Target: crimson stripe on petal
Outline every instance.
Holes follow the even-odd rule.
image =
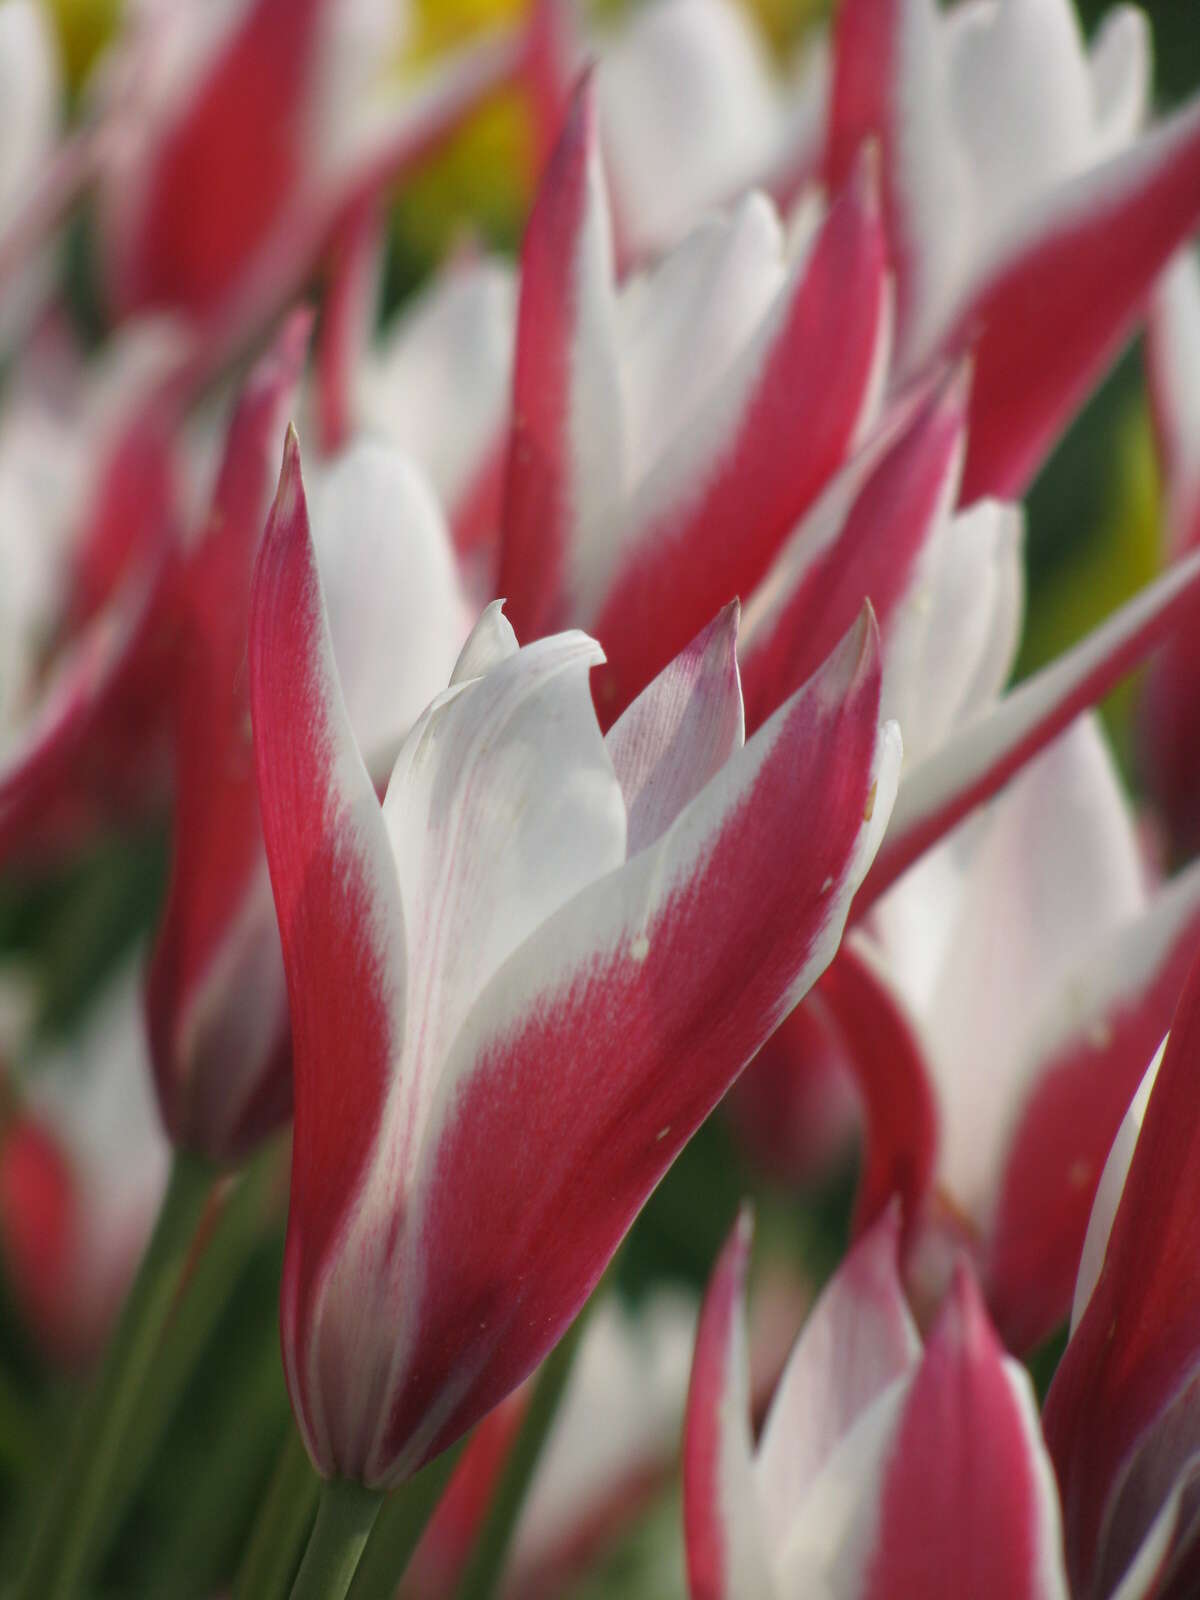
[[[1089,1593],[1104,1552],[1100,1536],[1123,1469],[1145,1431],[1194,1377],[1200,1355],[1200,961],[1192,966],[1146,1112],[1111,1229],[1102,1270],[1057,1371],[1044,1409],[1045,1430],[1062,1488],[1068,1565],[1078,1592]]]
[[[1105,165],[1052,192],[1041,217],[1019,249],[971,297],[950,339],[950,348],[974,348],[975,367],[963,503],[988,495],[1015,498],[1025,491],[1060,432],[1130,332],[1160,269],[1200,221],[1200,103],[1194,103]]]
[[[860,487],[837,535],[827,547],[804,560],[806,526],[797,531],[794,554],[786,547],[762,587],[764,613],[754,626],[742,659],[748,725],[753,729],[816,668],[851,623],[865,597],[871,601],[886,640],[890,618],[911,587],[922,551],[942,515],[949,510],[961,461],[967,402],[965,375],[958,373],[927,397]],[[799,556],[799,571],[789,571]]]
[[[526,229],[522,252],[513,400],[498,586],[518,637],[530,639],[545,631],[555,615],[565,580],[572,502],[570,426],[572,410],[571,368],[582,292],[580,257],[596,143],[596,113],[590,79],[585,79],[575,96]]]
[[[745,1321],[745,1291],[753,1233],[752,1216],[744,1209],[714,1269],[702,1308],[687,1401],[683,1447],[683,1505],[687,1575],[691,1600],[729,1600],[746,1591],[747,1573],[735,1567],[742,1545],[761,1542],[752,1476],[747,1337]]]
[[[805,1498],[856,1423],[895,1381],[917,1366],[921,1345],[900,1281],[898,1264],[899,1220],[896,1208],[889,1208],[854,1246],[822,1293],[806,1321],[780,1381],[762,1434],[755,1469],[771,1550],[784,1549]]]
[[[1030,1068],[1030,1088],[1010,1139],[996,1210],[990,1225],[984,1276],[989,1305],[1009,1349],[1029,1350],[1067,1317],[1096,1187],[1109,1150],[1146,1066],[1168,1027],[1200,939],[1200,868],[1158,894],[1150,911],[1096,952],[1063,999],[1074,1018],[1069,1035]]]
[[[850,450],[872,401],[887,325],[884,239],[869,168],[864,165],[832,208],[811,251],[781,295],[747,357],[757,367],[736,425],[722,431],[723,446],[712,464],[697,463],[692,496],[661,508],[647,489],[648,510],[625,537],[628,552],[593,623],[609,661],[597,678],[597,704],[610,722],[713,614],[735,597],[747,595],[767,571],[779,547]],[[693,431],[704,437],[702,419]]]
[[[378,799],[349,727],[336,673],[306,512],[296,436],[289,433],[279,488],[255,566],[251,598],[249,649],[251,704],[263,830],[283,945],[293,1038],[295,1118],[291,1197],[281,1310],[282,1333],[289,1387],[310,1448],[323,1470],[333,1470],[314,1434],[306,1389],[306,1319],[330,1247],[374,1146],[393,1059],[402,1040],[404,967],[403,920],[396,878]]]
[[[303,311],[289,319],[276,344],[250,375],[230,424],[208,525],[181,574],[177,615],[179,634],[172,709],[176,775],[176,801],[171,882],[149,973],[147,1000],[149,1030],[161,1102],[173,1139],[221,1160],[234,1153],[227,1141],[243,1107],[238,1094],[257,1085],[238,1081],[238,1062],[219,1059],[228,1049],[229,1011],[253,1006],[250,997],[217,996],[214,1005],[206,1005],[204,980],[254,886],[263,862],[245,671],[251,572],[269,503],[285,408],[296,386],[307,347],[311,316]],[[218,1121],[212,1126],[191,1094],[198,1089]],[[280,1017],[272,1016],[270,1050],[277,1048]],[[220,1096],[203,1095],[214,1075],[221,1086]],[[267,993],[252,996],[270,1010]]]
[[[936,1097],[919,1040],[904,1008],[870,958],[867,946],[848,940],[818,984],[816,991],[837,1021],[864,1105],[864,1164],[855,1204],[854,1231],[861,1232],[883,1214],[895,1195],[901,1202],[906,1238],[929,1191],[936,1159],[938,1130]]]
[[[303,147],[309,89],[321,14],[330,0],[254,0],[235,23],[174,123],[166,128],[144,176],[140,210],[111,286],[118,309],[123,313],[154,306],[173,306],[195,315],[204,314],[228,294],[285,209],[308,156]]]
[[[864,1600],[1066,1600],[1054,1482],[1041,1442],[1034,1397],[1025,1372],[1004,1358],[969,1268],[960,1262],[948,1299],[930,1336],[894,1438],[882,1492],[875,1546],[862,1594]]]

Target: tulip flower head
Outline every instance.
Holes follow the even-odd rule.
[[[749,1218],[743,1217],[718,1262],[703,1308],[694,1361],[684,1445],[684,1502],[691,1600],[808,1600],[962,1600],[1066,1600],[1058,1502],[1027,1373],[1001,1350],[965,1262],[923,1350],[897,1277],[897,1216],[889,1212],[861,1239],[824,1291],[791,1354],[756,1449],[750,1434],[743,1299],[750,1244]]]
[[[586,635],[570,631],[520,649],[498,603],[488,608],[465,645],[449,684],[403,741],[381,808],[345,719],[313,560],[293,439],[256,571],[250,633],[251,695],[264,831],[283,944],[294,1040],[296,1124],[281,1318],[287,1380],[302,1434],[321,1472],[395,1484],[459,1435],[528,1373],[567,1327],[655,1183],[734,1077],[833,956],[852,894],[878,845],[897,780],[899,737],[878,721],[879,665],[869,612],[821,671],[745,745],[734,646],[737,608],[727,608],[602,737],[587,676],[603,655]]]
[[[936,1132],[928,1192],[907,1196],[930,1224],[974,1248],[990,1308],[1013,1347],[1028,1350],[1065,1318],[1091,1202],[1105,1157],[1147,1057],[1171,1019],[1200,933],[1200,869],[1193,865],[1168,883],[1152,883],[1126,798],[1096,718],[1089,714],[1061,736],[991,805],[957,830],[881,899],[845,954],[863,963],[862,984],[893,1010],[891,1026],[863,1045],[873,1054],[864,1080],[899,1085],[899,1063],[912,1061],[911,1101],[928,1105]],[[868,1132],[892,1174],[918,1170],[915,1119],[906,1122],[868,1094]],[[885,1205],[892,1189],[883,1184],[867,1208]]]

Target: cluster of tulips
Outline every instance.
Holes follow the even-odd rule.
[[[397,0],[151,0],[126,7],[67,116],[58,45],[39,0],[0,1],[0,866],[21,885],[169,815],[169,883],[144,950],[117,967],[69,1044],[47,1042],[15,961],[0,976],[0,1244],[13,1311],[61,1379],[30,1426],[54,1441],[11,1487],[3,1591],[30,1600],[96,1593],[431,1600],[560,1596],[681,1469],[683,1575],[656,1591],[704,1600],[1180,1600],[1200,1593],[1200,962],[1200,864],[1180,864],[1200,841],[1200,339],[1200,99],[1155,118],[1145,19],[1118,5],[1087,44],[1068,0],[840,0],[827,31],[781,68],[733,0],[651,0],[606,20],[545,0],[412,71]],[[1025,492],[1085,401],[1141,326],[1171,541],[1165,572],[1050,664],[1010,686],[1023,628]],[[753,1218],[735,1215],[701,1306],[666,1286],[628,1306],[606,1272],[650,1195],[722,1099],[748,1152],[800,1186],[859,1149],[850,1244],[791,1342],[747,1301]],[[286,1209],[278,1321],[291,1421],[270,1477],[231,1474],[236,1526],[218,1572],[151,1578],[124,1527],[196,1364],[216,1345],[232,1283]],[[499,95],[520,104],[531,205],[517,259],[457,251],[379,328],[390,200]],[[1091,707],[1145,661],[1136,719],[1156,856]],[[85,336],[64,242],[85,236],[101,314]],[[1023,1360],[1058,1338],[1043,1404]]]

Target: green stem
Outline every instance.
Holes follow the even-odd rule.
[[[21,1392],[6,1371],[0,1370],[0,1466],[18,1483],[28,1475],[42,1470],[46,1452],[46,1441],[43,1421],[37,1410]]]
[[[233,1588],[233,1600],[286,1600],[312,1528],[322,1484],[311,1464],[301,1437],[289,1420],[288,1433],[251,1538],[244,1555]]]
[[[202,1158],[180,1151],[175,1154],[170,1179],[158,1220],[106,1355],[96,1384],[83,1404],[63,1468],[46,1503],[17,1595],[27,1600],[64,1600],[84,1587],[105,1525],[104,1509],[146,1377],[181,1284],[192,1242],[216,1177],[214,1169]]]
[[[602,1290],[593,1295],[567,1333],[542,1364],[528,1406],[457,1592],[458,1600],[488,1600],[496,1593],[522,1506],[563,1395],[591,1306],[595,1304]]]
[[[440,1500],[466,1443],[463,1439],[440,1454],[411,1480],[389,1495],[373,1528],[349,1592],[349,1600],[391,1600],[427,1525]]]
[[[323,1484],[315,1525],[292,1590],[292,1600],[345,1600],[372,1526],[382,1505],[383,1493],[348,1479],[332,1479]]]
[[[164,1439],[183,1394],[213,1336],[233,1290],[271,1224],[271,1191],[279,1179],[280,1145],[272,1141],[231,1184],[211,1232],[190,1271],[187,1286],[187,1316],[172,1318],[164,1333],[123,1446],[121,1458],[104,1504],[104,1527],[116,1534]]]

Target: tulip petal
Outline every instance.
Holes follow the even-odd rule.
[[[1118,1493],[1131,1474],[1140,1443],[1142,1469],[1155,1470],[1154,1451],[1163,1451],[1157,1475],[1183,1469],[1195,1431],[1193,1382],[1200,1357],[1200,1297],[1196,1285],[1197,1228],[1200,1223],[1200,1105],[1195,1082],[1200,1049],[1200,968],[1193,964],[1150,1095],[1117,1206],[1111,1208],[1139,1106],[1122,1130],[1097,1195],[1097,1214],[1114,1213],[1101,1270],[1097,1271],[1098,1239],[1090,1228],[1082,1270],[1096,1280],[1055,1376],[1044,1410],[1045,1431],[1062,1485],[1068,1565],[1079,1592],[1090,1592],[1103,1575],[1118,1576],[1151,1526],[1165,1495],[1124,1507],[1119,1530],[1112,1527]],[[1173,1405],[1191,1407],[1192,1417],[1169,1420]],[[1119,1533],[1116,1549],[1108,1544],[1111,1533]],[[1164,1425],[1147,1438],[1156,1419]]]
[[[809,147],[819,123],[819,85],[789,86],[786,94],[753,20],[729,0],[661,0],[657,5],[632,12],[603,56],[598,85],[603,146],[613,187],[623,252],[636,261],[676,245],[694,221],[773,172],[790,156],[790,165],[813,164]]]
[[[1062,1561],[1057,1497],[1052,1470],[1041,1441],[1035,1398],[1026,1372],[1003,1355],[968,1267],[960,1264],[948,1299],[931,1333],[892,1444],[863,1600],[961,1600],[1068,1600]]]
[[[356,376],[356,411],[363,428],[379,434],[416,459],[426,471],[453,527],[464,523],[485,479],[493,492],[492,502],[476,509],[473,532],[494,534],[498,526],[500,485],[496,483],[509,411],[515,311],[515,287],[511,271],[505,263],[487,259],[456,264],[439,276],[390,324],[378,346],[368,353]]]
[[[312,529],[341,690],[358,746],[378,786],[384,786],[402,740],[431,699],[444,688],[470,629],[471,609],[463,590],[440,507],[422,475],[399,452],[362,440],[351,447],[318,482],[312,494]]]
[[[702,1308],[688,1396],[683,1447],[684,1513],[688,1581],[691,1600],[766,1600],[775,1593],[766,1556],[765,1531],[753,1468],[750,1426],[749,1363],[745,1317],[745,1288],[753,1228],[749,1212],[744,1210],[716,1265]]]
[[[605,646],[610,663],[598,682],[598,704],[609,719],[686,644],[699,626],[736,595],[749,593],[763,577],[780,545],[851,448],[872,410],[888,330],[882,229],[868,173],[862,172],[836,200],[808,253],[798,262],[749,345],[679,442],[644,480],[623,518],[620,558],[592,624]]]
[[[859,1417],[891,1384],[915,1367],[920,1357],[920,1341],[898,1277],[899,1216],[894,1209],[884,1213],[854,1247],[810,1313],[780,1381],[766,1421],[755,1462],[755,1475],[769,1549],[782,1549],[797,1509],[837,1446]]]
[[[951,344],[972,342],[975,352],[975,381],[963,498],[968,502],[984,494],[1014,496],[1025,490],[1062,428],[1128,336],[1157,273],[1200,217],[1200,105],[1193,104],[1105,165],[1056,190],[1015,249],[985,276],[960,318]]]
[[[311,1320],[321,1272],[372,1150],[392,1070],[403,1043],[405,948],[403,914],[387,833],[373,784],[355,745],[336,675],[304,500],[297,441],[289,434],[278,493],[259,552],[252,586],[249,643],[251,703],[263,829],[283,948],[293,1037],[295,1118],[291,1203],[281,1311],[286,1376],[293,1404],[311,1454],[325,1472],[337,1470],[323,1398],[353,1378],[334,1359],[322,1383],[314,1383]]]
[[[976,806],[992,795],[1083,709],[1097,700],[1192,612],[1200,593],[1200,556],[1193,556],[1147,587],[1074,648],[1009,693],[993,708],[966,725],[939,750],[906,772],[888,836],[864,894],[856,902],[856,914],[861,914],[910,864]]]
[[[856,1232],[877,1221],[895,1195],[900,1198],[905,1231],[917,1217],[932,1180],[938,1146],[939,1118],[933,1078],[915,1029],[900,996],[894,992],[867,942],[852,935],[821,980],[817,992],[837,1021],[863,1105],[865,1150],[853,1221]]]
[[[628,817],[627,856],[631,856],[654,842],[744,742],[744,720],[736,651],[739,606],[734,601],[636,698],[610,730],[605,739],[622,790]]]
[[[1096,718],[1086,715],[1043,752],[973,826],[974,837],[947,842],[965,858],[961,894],[947,930],[946,946],[924,1029],[942,1117],[939,1168],[956,1203],[981,1225],[1000,1179],[1011,1118],[1026,1094],[1030,1028],[1052,1007],[1070,1004],[1070,980],[1095,957],[1096,933],[1142,914],[1146,904],[1143,864],[1126,795]]]
[[[1025,1350],[1050,1334],[1067,1313],[1096,1188],[1106,1158],[1148,1058],[1167,1029],[1200,938],[1200,868],[1194,867],[1156,896],[1144,914],[1109,938],[1061,985],[1054,1012],[1037,1030],[1025,1069],[1029,1087],[1010,1134],[997,1205],[989,1229],[985,1277],[989,1305],[1009,1348]]]
[[[865,619],[816,678],[728,763],[655,843],[573,899],[535,932],[497,973],[464,1025],[442,1074],[426,1134],[410,1240],[420,1285],[409,1297],[414,1325],[409,1363],[380,1457],[407,1471],[452,1438],[529,1371],[573,1316],[655,1183],[737,1073],[828,962],[889,808],[899,754],[895,730],[877,730],[879,668],[874,629]],[[443,1416],[429,1417],[426,1396],[456,1392],[460,1398]],[[429,1258],[419,1254],[425,1233],[439,1243]]]
[[[588,78],[577,91],[529,220],[523,245],[513,392],[513,413],[504,514],[499,589],[508,596],[509,614],[519,637],[532,638],[556,623],[570,574],[572,528],[587,515],[588,498],[620,478],[619,395],[612,336],[612,251],[609,219],[596,147],[594,98]]]
[[[174,1140],[221,1161],[249,1146],[263,1132],[250,1102],[263,1083],[264,1063],[283,1047],[286,1023],[285,981],[274,931],[274,915],[263,867],[255,774],[250,742],[248,689],[244,673],[251,569],[269,502],[284,410],[295,388],[306,351],[311,317],[301,312],[291,319],[273,349],[252,371],[231,421],[207,527],[188,561],[179,592],[179,661],[173,717],[177,789],[171,882],[148,977],[147,1014],[161,1104]],[[288,1110],[286,1093],[282,1103],[262,1108],[269,1124]]]
[[[120,252],[110,264],[110,287],[120,312],[169,304],[202,314],[229,292],[249,255],[262,245],[281,214],[304,165],[302,106],[314,67],[325,0],[251,0],[214,41],[211,21],[191,41],[209,56],[153,138],[134,148],[134,170],[122,173],[122,193],[113,195],[122,223],[111,231],[111,243]],[[181,14],[171,19],[174,26],[187,25]]]
[[[382,221],[378,207],[368,201],[350,215],[336,242],[316,348],[317,388],[316,395],[322,451],[332,455],[346,443],[354,428],[352,397],[355,373],[366,361],[374,326],[379,273],[382,262]]]
[[[562,906],[625,860],[627,824],[621,790],[591,707],[589,672],[603,657],[594,640],[572,631],[543,639],[499,660],[484,677],[460,680],[422,715],[401,747],[384,800],[383,812],[398,877],[409,946],[407,1046],[390,1116],[392,1171],[411,1171],[441,1068],[470,1010],[509,957]],[[495,627],[489,617],[483,627],[490,638]]]
[[[893,615],[921,582],[924,551],[940,521],[946,520],[956,488],[964,438],[967,393],[961,378],[929,394],[865,476],[857,461],[825,494],[781,552],[747,608],[743,669],[751,726],[755,726],[809,676],[856,615],[864,597],[870,598],[886,642]],[[854,496],[846,507],[847,490]]]

